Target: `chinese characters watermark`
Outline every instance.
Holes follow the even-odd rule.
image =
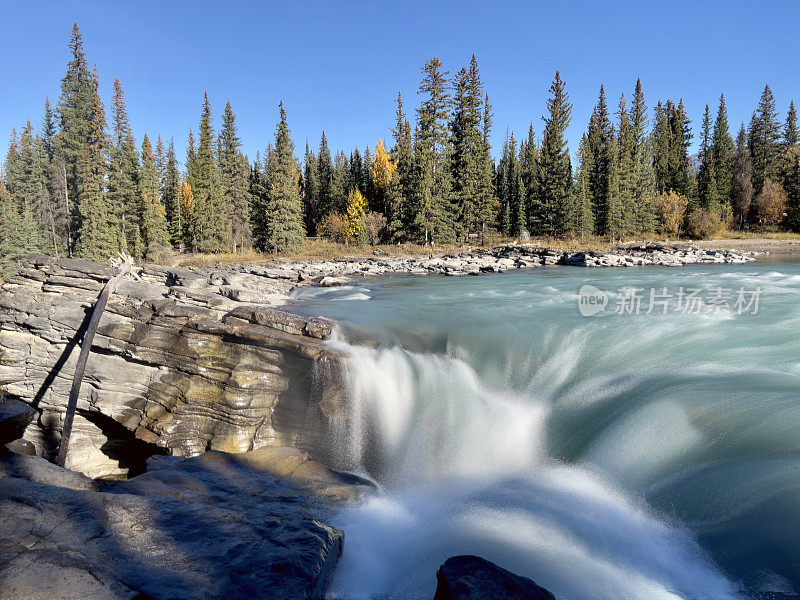
[[[620,315],[679,314],[692,315],[717,314],[758,315],[761,287],[753,289],[713,287],[707,288],[681,287],[674,289],[663,287],[644,288],[636,287],[625,287],[611,292],[586,284],[579,289],[578,304],[579,312],[584,316],[593,316],[607,311]]]

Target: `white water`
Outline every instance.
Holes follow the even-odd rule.
[[[405,352],[400,347],[375,349],[348,345],[340,339],[334,343],[351,356],[345,376],[356,419],[351,458],[368,465],[386,487],[386,493],[342,514],[337,523],[345,529],[347,550],[338,571],[331,598],[432,598],[435,570],[449,555],[477,554],[535,580],[562,599],[734,599],[733,586],[713,567],[688,531],[662,523],[638,502],[615,489],[593,471],[550,461],[544,453],[543,434],[547,411],[543,403],[531,402],[510,390],[485,389],[474,371],[464,361],[446,356]]]
[[[800,360],[798,292],[800,268],[793,264],[787,273],[762,266],[738,272],[711,272],[719,281],[766,286],[770,302],[757,318],[725,314],[689,317],[609,317],[584,319],[577,315],[575,291],[586,271],[557,271],[466,281],[417,280],[359,288],[370,300],[310,303],[310,308],[380,335],[385,342],[379,349],[348,342],[341,334],[332,343],[350,355],[345,375],[352,421],[337,437],[343,461],[359,465],[382,485],[382,494],[339,515],[335,523],[346,531],[345,549],[330,598],[433,598],[436,568],[449,556],[475,553],[534,580],[563,600],[626,599],[731,599],[765,591],[793,593],[799,575],[795,561],[800,537],[792,525],[800,514],[800,411],[797,400]],[[600,275],[626,284],[631,275],[675,285],[707,280],[710,272],[633,271]]]

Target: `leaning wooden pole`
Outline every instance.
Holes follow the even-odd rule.
[[[56,462],[58,466],[64,467],[68,451],[71,432],[81,386],[94,337],[109,297],[114,291],[124,276],[131,271],[133,262],[131,257],[121,254],[121,261],[117,266],[117,273],[108,280],[92,310],[91,317],[81,344],[81,350],[79,355],[67,405]]]

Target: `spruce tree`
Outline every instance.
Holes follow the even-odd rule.
[[[786,150],[800,143],[800,130],[798,129],[797,114],[796,108],[793,101],[791,100],[784,129],[783,145]]]
[[[396,121],[393,129],[394,145],[392,152],[392,158],[397,167],[394,186],[395,194],[387,212],[387,228],[390,239],[396,242],[407,240],[413,219],[413,215],[409,209],[414,204],[410,201],[414,193],[414,182],[415,168],[410,124],[403,110],[402,96],[399,92],[397,98]]]
[[[522,177],[517,152],[517,144],[512,132],[506,141],[499,171],[500,175],[498,195],[501,201],[502,209],[502,218],[501,225],[503,233],[512,237],[517,237],[527,228]]]
[[[708,104],[706,104],[701,132],[701,144],[699,153],[700,165],[698,176],[698,198],[700,207],[717,212],[719,211],[719,198],[717,186],[717,179],[714,156],[713,153],[710,110]]]
[[[325,132],[323,130],[321,138],[318,155],[318,171],[320,188],[319,197],[319,218],[321,219],[332,212],[334,212],[334,203],[332,197],[332,190],[334,175],[334,169],[332,156],[328,144]]]
[[[768,84],[766,85],[751,121],[749,135],[749,145],[753,166],[753,192],[758,195],[767,179],[775,180],[778,178],[780,151],[780,127],[774,97]]]
[[[156,260],[169,250],[170,241],[165,208],[161,201],[158,166],[149,138],[145,135],[142,143],[141,172],[139,180],[140,224],[143,252],[143,258],[148,261]]]
[[[483,84],[480,76],[476,59],[473,54],[469,68],[462,68],[456,76],[453,120],[451,124],[452,146],[451,168],[452,172],[453,200],[457,207],[457,234],[462,235],[482,230],[485,224],[492,195],[486,157],[489,152],[487,145],[488,136],[486,116],[483,103],[484,99]]]
[[[588,142],[587,135],[583,134],[577,154],[578,168],[574,193],[573,210],[570,221],[570,228],[583,238],[592,236],[595,228],[591,194],[590,175],[593,171],[593,155],[587,149]]]
[[[606,223],[604,233],[608,235],[612,241],[618,240],[622,238],[626,231],[626,219],[624,213],[624,202],[621,191],[623,189],[620,178],[620,151],[617,136],[612,135],[610,143],[610,151],[611,159],[608,168],[608,189],[606,207]]]
[[[84,144],[92,132],[92,115],[95,105],[96,88],[93,82],[93,75],[87,61],[83,46],[83,40],[76,22],[73,27],[68,46],[72,57],[68,65],[66,73],[61,82],[61,93],[57,108],[59,127],[59,132],[54,140],[54,149],[61,162],[62,172],[66,179],[65,195],[71,204],[69,216],[75,218],[78,194],[79,165]]]
[[[319,201],[320,188],[319,175],[319,164],[316,156],[311,150],[307,140],[306,142],[304,164],[303,188],[302,192],[303,200],[303,211],[306,230],[310,236],[317,236],[317,225],[321,218],[319,212],[320,208]]]
[[[229,207],[225,205],[220,193],[219,176],[215,160],[214,137],[212,126],[212,113],[207,93],[205,93],[199,129],[199,140],[196,153],[192,156],[188,166],[187,181],[191,188],[194,200],[195,208],[192,226],[192,237],[196,250],[203,252],[222,252],[228,248],[229,231],[228,222]]]
[[[716,184],[719,200],[728,206],[731,202],[733,179],[734,157],[735,153],[734,142],[729,130],[726,105],[724,95],[721,95],[713,131],[711,157],[714,163]]]
[[[732,205],[734,216],[740,227],[744,227],[749,220],[753,196],[753,169],[752,158],[748,144],[748,139],[744,124],[742,124],[737,138],[734,162],[732,188]]]
[[[591,163],[593,170],[590,174],[590,189],[595,217],[595,225],[597,233],[602,234],[608,233],[608,201],[611,190],[609,180],[610,168],[613,157],[611,146],[613,135],[613,127],[609,115],[604,88],[601,84],[597,106],[596,104],[590,119],[587,138],[587,149],[592,155]]]
[[[344,214],[346,210],[350,188],[350,171],[348,159],[343,151],[339,151],[334,158],[333,171],[329,189],[329,199],[331,212]]]
[[[535,204],[538,196],[537,177],[537,150],[533,125],[534,124],[530,124],[527,139],[521,144],[520,159],[520,169],[522,181],[522,190],[524,198],[526,222],[526,227],[529,231],[532,230],[531,218],[532,208]]]
[[[450,118],[450,95],[448,91],[448,73],[438,58],[434,57],[426,62],[422,70],[424,75],[418,91],[423,97],[418,113],[418,120],[415,139],[416,179],[412,207],[411,233],[415,240],[424,243],[446,243],[454,240],[454,208],[451,202],[451,183],[449,161],[451,157],[449,128]]]
[[[83,143],[79,162],[77,184],[77,198],[78,228],[76,244],[76,253],[80,256],[104,262],[124,248],[119,213],[106,194],[105,185],[107,172],[106,155],[106,124],[104,108],[97,92],[98,84],[96,73],[92,73],[92,102],[89,125]]]
[[[57,133],[56,129],[55,116],[51,107],[49,97],[46,97],[45,101],[44,114],[42,124],[42,137],[47,159],[50,163],[53,161],[55,152],[54,145],[54,139]]]
[[[251,244],[249,219],[250,209],[249,178],[249,165],[241,150],[241,141],[238,135],[234,114],[229,101],[224,110],[222,130],[220,136],[218,152],[219,176],[219,191],[221,202],[225,207],[229,216],[228,235],[233,252],[241,252]]]
[[[786,150],[782,159],[783,186],[787,194],[787,206],[785,224],[789,229],[796,232],[800,232],[800,147],[795,143]]]
[[[47,165],[45,152],[41,139],[33,136],[32,124],[28,121],[18,141],[14,141],[15,147],[9,154],[6,164],[6,186],[18,209],[20,217],[24,219],[23,225],[29,230],[31,238],[28,248],[37,250],[42,247],[53,252],[58,250],[46,242],[49,237],[49,221],[47,217],[49,208],[49,194],[47,188]],[[41,247],[40,241],[44,243]]]
[[[30,211],[26,211],[24,207],[17,204],[0,180],[0,280],[9,278],[16,273],[29,254],[36,251],[35,238],[35,225]]]
[[[614,209],[619,211],[619,215],[614,214],[615,226],[618,230],[618,235],[630,235],[638,231],[638,214],[635,195],[636,181],[635,154],[636,150],[634,133],[624,94],[620,98],[618,114],[618,135],[616,141],[616,152],[612,154],[616,161],[616,179],[615,186],[610,185],[612,193],[616,194],[617,207]]]
[[[109,148],[108,189],[108,200],[118,217],[122,231],[123,249],[139,260],[144,254],[140,225],[139,161],[124,99],[124,93],[119,79],[115,79],[112,106],[112,143]]]
[[[564,83],[558,71],[550,88],[551,97],[547,101],[548,115],[543,118],[545,125],[537,170],[538,180],[538,198],[532,209],[531,220],[534,233],[545,235],[560,235],[566,231],[569,205],[571,200],[572,174],[570,158],[565,132],[571,120],[572,107]]]
[[[647,131],[649,123],[646,104],[642,87],[641,80],[637,78],[631,108],[631,122],[633,141],[633,204],[635,212],[635,225],[634,229],[638,232],[650,232],[655,230],[656,225],[654,201],[655,185],[653,170],[651,140]]]
[[[185,226],[182,211],[181,183],[182,183],[174,147],[174,141],[170,140],[166,153],[165,170],[161,196],[165,211],[172,246],[177,249],[182,249],[186,242],[184,235]]]
[[[300,169],[293,152],[294,147],[291,138],[282,101],[280,107],[280,121],[276,129],[275,146],[269,157],[266,175],[266,194],[263,205],[263,216],[264,228],[261,237],[255,240],[262,249],[275,252],[290,252],[302,247],[305,237],[299,181]]]

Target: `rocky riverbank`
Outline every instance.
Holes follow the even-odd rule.
[[[332,322],[302,318],[272,308],[269,304],[285,297],[292,283],[243,272],[211,270],[202,272],[147,265],[140,271],[138,280],[125,279],[110,300],[95,337],[78,404],[67,467],[95,478],[123,477],[143,470],[146,458],[157,453],[191,457],[209,450],[242,452],[266,446],[294,446],[324,460],[327,451],[323,433],[332,420],[343,417],[337,373],[341,356],[320,344],[331,332]],[[36,417],[23,434],[40,456],[51,457],[58,443],[68,394],[88,313],[111,269],[89,261],[34,256],[18,275],[0,286],[0,348],[8,362],[0,366],[0,380],[5,381],[8,394],[36,409]]]
[[[260,264],[240,265],[236,267],[251,276],[258,276],[301,285],[315,284],[328,285],[340,285],[355,277],[390,275],[438,275],[453,276],[476,275],[559,265],[586,267],[680,266],[696,264],[741,264],[755,260],[757,252],[720,248],[705,249],[692,246],[676,246],[650,245],[622,247],[610,252],[576,251],[561,251],[541,248],[535,245],[515,244],[489,249],[473,249],[451,254],[422,256],[403,256],[399,257],[377,256],[365,258],[341,258],[332,260],[306,261],[283,260]],[[218,267],[226,272],[233,267]]]

